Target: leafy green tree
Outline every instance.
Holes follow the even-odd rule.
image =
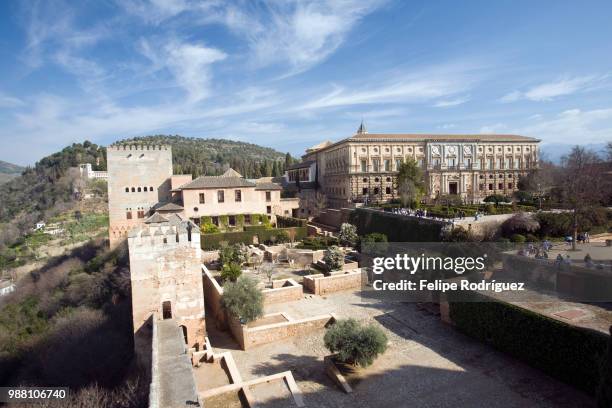
[[[336,246],[331,246],[326,252],[323,258],[323,260],[327,267],[332,271],[341,269],[344,264],[344,255],[342,251]]]
[[[417,162],[413,159],[409,159],[402,162],[398,171],[397,180],[397,189],[401,199],[403,206],[416,206],[425,192],[425,185],[423,173]]]
[[[350,318],[348,319],[338,320],[335,324],[328,328],[324,336],[324,341],[325,347],[333,353],[336,353],[336,357],[339,361],[364,367],[370,366],[378,356],[386,351],[388,339],[384,332],[378,327],[373,324],[363,326],[354,319]]]
[[[241,276],[242,272],[241,267],[238,263],[232,262],[223,265],[222,270],[220,276],[223,281],[230,281],[234,282]]]
[[[233,316],[240,319],[244,324],[255,320],[263,315],[263,295],[256,282],[253,278],[246,276],[241,276],[234,282],[230,282],[224,285],[224,292],[221,301],[222,306]]]
[[[247,257],[246,250],[244,246],[240,244],[234,244],[230,245],[226,242],[222,242],[220,246],[219,253],[219,260],[222,265],[233,263],[241,265],[247,261]]]
[[[343,223],[341,226],[340,231],[338,235],[338,238],[341,244],[349,246],[355,246],[358,240],[357,230],[356,226],[349,223]]]

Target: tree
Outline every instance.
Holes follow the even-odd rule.
[[[540,226],[539,222],[535,219],[529,215],[524,213],[517,213],[510,218],[503,222],[501,226],[502,236],[509,237],[514,234],[521,234],[534,233],[539,230]]]
[[[599,204],[603,197],[604,183],[604,177],[599,173],[601,172],[600,159],[596,153],[579,146],[575,146],[569,154],[562,159],[561,180],[560,186],[562,205],[572,213],[572,229],[573,233],[572,248],[575,251],[579,226],[582,218],[586,217],[593,207]]]
[[[343,223],[341,226],[340,231],[338,235],[339,240],[342,245],[351,246],[355,246],[357,242],[358,238],[357,231],[357,227],[349,223]]]
[[[223,265],[222,270],[220,276],[223,281],[230,281],[234,282],[240,277],[242,273],[241,266],[235,262],[231,262]]]
[[[541,208],[543,199],[550,194],[555,186],[556,180],[555,181],[559,169],[552,163],[544,160],[540,160],[538,168],[531,171],[525,175],[520,177],[517,186],[518,190],[515,194],[515,197],[520,201],[524,201],[530,196],[538,199],[540,208]]]
[[[344,255],[342,251],[336,246],[331,246],[326,252],[323,258],[324,262],[330,271],[337,270],[341,269],[344,264]]]
[[[219,260],[222,265],[233,263],[240,265],[247,261],[246,249],[243,245],[239,244],[228,245],[227,242],[221,242],[219,252]]]
[[[511,202],[509,198],[503,195],[499,194],[494,194],[486,197],[483,201],[487,203],[494,203],[496,207],[497,207],[499,203],[506,203]]]
[[[386,351],[387,345],[387,337],[383,331],[378,327],[372,324],[365,326],[361,326],[354,318],[345,319],[339,320],[327,330],[324,336],[324,341],[325,347],[333,353],[337,353],[336,357],[339,361],[364,367],[371,365],[376,357]]]
[[[241,276],[234,282],[230,282],[224,285],[224,292],[221,301],[222,306],[233,316],[241,320],[242,323],[247,323],[255,320],[263,315],[263,295],[255,280],[247,276]]]
[[[400,198],[404,207],[414,204],[417,204],[425,191],[425,184],[422,170],[418,164],[414,159],[407,159],[406,161],[402,162],[398,171],[397,180],[397,187]]]

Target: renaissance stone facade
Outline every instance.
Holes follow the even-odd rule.
[[[133,324],[136,350],[144,349],[138,345],[150,342],[151,319],[173,319],[182,329],[185,342],[188,347],[200,348],[204,344],[205,330],[205,315],[202,279],[200,267],[200,235],[197,226],[175,214],[165,217],[159,214],[155,214],[145,220],[143,225],[131,230],[128,238],[132,299]]]
[[[302,185],[301,190],[314,190],[324,194],[328,207],[337,208],[368,202],[384,202],[398,198],[397,183],[397,173],[402,161],[409,159],[414,160],[424,172],[427,191],[426,198],[431,199],[444,195],[458,195],[465,203],[479,202],[487,196],[494,194],[509,195],[516,191],[519,178],[538,166],[538,139],[516,135],[480,135],[390,134],[369,134],[362,123],[355,135],[335,143],[325,142],[307,150],[302,163],[290,168],[285,176],[289,185]],[[306,198],[313,192],[301,192]]]

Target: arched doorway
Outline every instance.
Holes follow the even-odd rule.
[[[171,302],[169,301],[164,301],[162,304],[162,316],[164,320],[167,319],[171,319],[172,317],[172,311]]]

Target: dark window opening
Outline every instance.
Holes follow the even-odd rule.
[[[172,311],[171,302],[169,301],[164,301],[162,304],[162,315],[164,320],[173,318],[172,317]]]
[[[133,186],[131,189],[131,192],[135,192],[135,188]]]
[[[235,190],[235,200],[236,202],[240,202],[242,201],[241,198],[241,190]]]
[[[130,191],[128,186],[127,188],[126,186],[125,191],[125,192],[129,192]]]
[[[219,190],[217,193],[218,202],[221,203],[225,202],[224,201],[224,192],[223,190]]]
[[[266,211],[269,215],[271,212],[271,206],[267,206],[266,209]]]
[[[138,187],[137,190],[139,192],[143,191],[142,190],[141,187]]]
[[[143,218],[145,217],[145,213],[144,210],[138,210],[137,213],[137,217],[139,218]]]
[[[127,211],[126,213],[126,217],[128,220],[132,219],[132,213],[131,211]]]
[[[271,201],[271,193],[270,191],[266,191],[266,201],[269,202]]]
[[[391,194],[391,189],[390,187],[386,187],[386,194]]]
[[[204,204],[205,202],[205,194],[203,193],[199,193],[199,202],[200,204]]]

